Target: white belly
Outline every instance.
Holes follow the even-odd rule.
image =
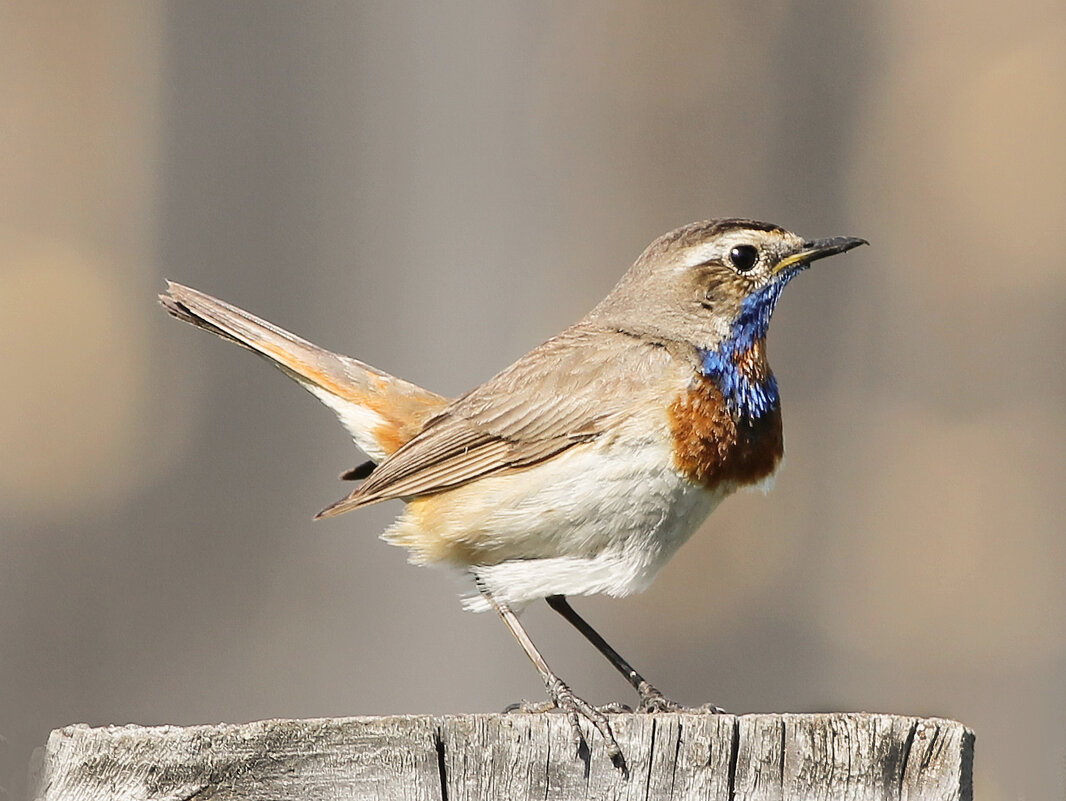
[[[439,537],[492,549],[491,564],[464,565],[501,601],[514,607],[551,595],[606,594],[619,597],[646,589],[656,574],[729,491],[709,491],[682,477],[674,470],[667,443],[658,441],[620,447],[577,446],[542,464],[523,471],[488,477],[445,494],[432,516],[405,515],[386,533],[385,539],[411,548],[413,543]],[[479,611],[489,608],[480,595],[464,599],[465,607]],[[416,546],[412,553],[412,560],[425,562]]]

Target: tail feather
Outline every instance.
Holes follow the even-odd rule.
[[[355,359],[328,351],[239,308],[189,287],[168,281],[168,291],[160,296],[160,302],[172,316],[217,335],[261,355],[298,382],[334,411],[360,448],[377,463],[383,460],[419,432],[427,420],[447,405],[449,399],[381,371]]]

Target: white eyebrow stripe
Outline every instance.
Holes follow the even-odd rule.
[[[686,254],[682,264],[686,268],[690,268],[722,257],[724,251],[714,243],[702,243],[700,245],[690,248]]]

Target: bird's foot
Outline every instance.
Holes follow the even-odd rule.
[[[712,703],[706,703],[696,707],[689,708],[689,710],[696,713],[709,714],[728,714],[724,709]]]
[[[587,747],[580,725],[580,718],[584,717],[599,731],[604,740],[605,750],[616,768],[628,773],[625,761],[605,713],[574,694],[572,690],[562,681],[556,677],[545,684],[550,699],[554,704],[566,717],[570,725],[573,745],[579,754]]]
[[[683,706],[667,698],[656,688],[646,681],[641,680],[637,689],[641,701],[638,707],[638,713],[658,713],[681,712],[685,710]]]
[[[559,710],[560,708],[554,701],[550,700],[533,702],[526,700],[509,705],[503,710],[504,714],[516,713],[531,714],[539,714]],[[596,707],[598,711],[608,714],[632,714],[635,710],[628,705],[618,702],[612,702]]]
[[[579,754],[587,754],[587,745],[579,723],[582,717],[591,723],[600,733],[604,740],[605,749],[613,764],[628,775],[626,762],[605,714],[627,712],[632,713],[632,709],[622,704],[614,703],[600,707],[596,707],[577,696],[573,692],[564,682],[554,677],[546,686],[549,698],[542,702],[523,701],[509,706],[505,709],[505,713],[516,712],[538,714],[558,710],[565,715],[570,726],[573,744]]]
[[[643,691],[640,693],[641,701],[638,707],[638,712],[651,714],[658,713],[673,713],[685,711],[683,706],[667,698],[654,688],[649,688],[649,691]]]
[[[527,700],[522,701],[510,704],[503,710],[504,714],[518,713],[527,714],[539,714],[553,711],[557,708],[554,702],[550,700],[536,702],[532,702]]]
[[[683,713],[722,714],[726,711],[712,704],[706,704],[696,707],[686,707],[665,697],[660,691],[645,681],[643,681],[638,689],[641,701],[637,711],[641,713]]]

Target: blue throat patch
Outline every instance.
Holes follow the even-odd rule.
[[[796,273],[791,271],[779,279],[747,297],[742,304],[740,312],[733,324],[729,337],[715,349],[701,350],[702,373],[716,382],[732,413],[752,419],[757,419],[779,406],[778,383],[771,372],[761,382],[741,370],[737,363],[738,357],[748,352],[766,335],[771,317],[782,290]]]

